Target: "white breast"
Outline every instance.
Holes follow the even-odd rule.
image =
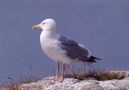
[[[64,53],[67,53],[58,46],[60,42],[58,40],[59,35],[57,34],[52,35],[54,36],[51,35],[50,37],[50,33],[48,33],[42,32],[40,36],[40,40],[41,46],[46,55],[53,60],[57,62],[67,63],[71,63],[72,60],[66,56],[67,55]]]

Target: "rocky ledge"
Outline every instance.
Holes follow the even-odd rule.
[[[99,81],[92,78],[89,78],[82,80],[71,78],[65,78],[63,82],[59,82],[52,80],[51,80],[47,78],[42,79],[44,80],[39,80],[39,81],[26,84],[21,85],[19,88],[19,90],[129,90],[129,72],[119,72],[122,73],[126,73],[126,74],[125,78],[119,80],[117,79],[107,80],[103,80]]]

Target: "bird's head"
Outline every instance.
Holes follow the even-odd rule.
[[[56,27],[56,22],[52,19],[48,18],[48,19],[43,20],[41,23],[33,26],[32,29],[40,29],[50,31],[55,31]]]

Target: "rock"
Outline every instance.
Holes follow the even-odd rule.
[[[129,90],[129,78],[128,80],[124,79],[126,80],[120,80],[116,82],[112,83],[113,85],[119,87],[120,90]]]
[[[40,80],[40,81],[27,84],[24,84],[19,87],[19,90],[44,90],[44,88],[49,86],[50,85],[54,84],[54,81],[46,79],[42,80]]]
[[[125,75],[127,76],[123,79],[119,80],[113,79],[115,80],[109,80],[99,81],[94,79],[90,79],[80,80],[72,78],[65,78],[63,82],[59,82],[52,80],[51,80],[47,78],[43,79],[44,80],[39,80],[39,81],[26,84],[21,85],[19,88],[19,90],[129,90],[129,75]],[[124,73],[126,72],[121,72]]]
[[[108,81],[101,81],[99,85],[103,87],[104,89],[105,90],[120,90],[119,87],[113,85],[112,82],[115,80],[110,80]]]
[[[91,84],[83,86],[80,90],[104,90],[104,88],[97,84]]]

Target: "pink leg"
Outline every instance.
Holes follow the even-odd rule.
[[[56,67],[57,65],[56,70],[56,75],[53,77],[48,78],[51,80],[59,81],[57,80],[61,77],[59,77],[59,71],[60,65],[57,61],[56,65],[57,63]]]
[[[62,66],[62,76],[64,77],[65,65],[64,63]]]
[[[64,78],[65,65],[66,64],[62,64],[62,74],[63,75],[59,76],[59,66],[58,64],[57,74],[55,80],[56,81],[63,82]]]
[[[65,68],[65,64],[63,64],[62,67],[62,76],[60,78],[60,82],[63,82],[64,78],[64,74]]]
[[[60,79],[59,78],[59,71],[60,65],[57,61],[57,67],[55,79],[56,80]]]

